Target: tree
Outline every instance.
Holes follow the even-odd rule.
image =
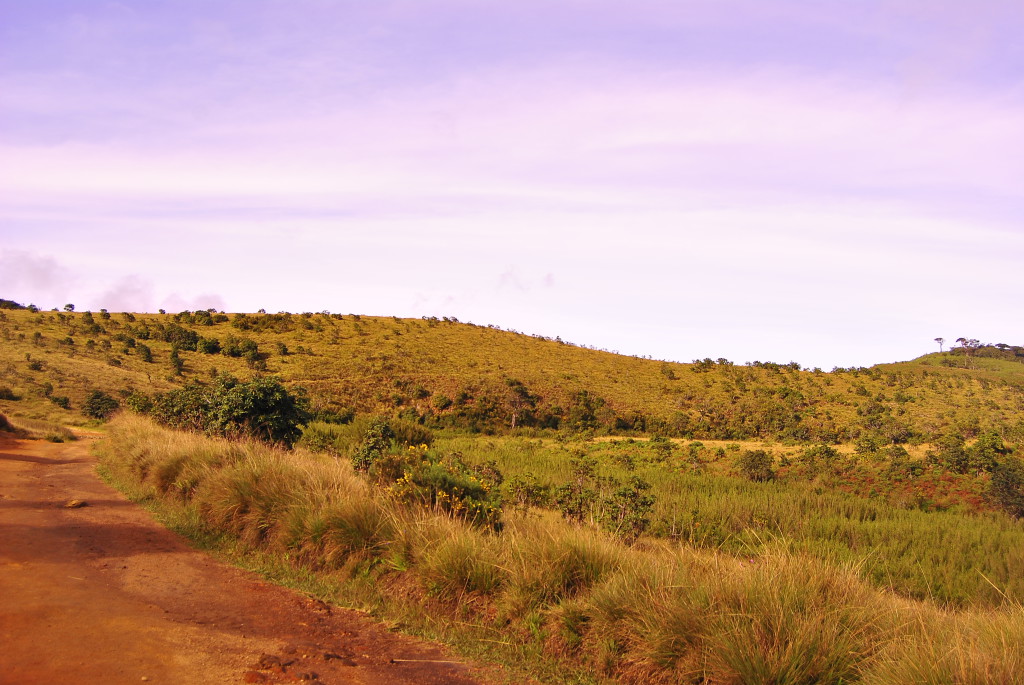
[[[972,358],[974,354],[982,345],[978,339],[972,339],[961,337],[956,340],[966,357],[965,366],[970,367]]]
[[[64,305],[64,311],[69,312],[74,312],[75,308],[74,304],[69,303]]]
[[[943,351],[943,347],[945,340],[943,337],[937,337],[934,339],[936,343],[937,342],[940,348],[940,353],[944,352]]]
[[[511,420],[511,428],[515,429],[520,422],[521,417],[525,418],[524,424],[532,423],[532,411],[536,406],[538,398],[529,392],[528,388],[521,381],[507,377],[506,382],[507,390],[506,401],[510,408]]]

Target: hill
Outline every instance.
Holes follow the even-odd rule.
[[[287,385],[305,387],[320,417],[342,422],[354,414],[392,414],[436,428],[453,427],[496,434],[515,429],[591,430],[603,434],[644,433],[698,439],[847,443],[862,439],[882,445],[931,442],[952,433],[969,440],[991,429],[1013,443],[1024,439],[1024,366],[1011,350],[996,357],[984,356],[987,347],[966,356],[960,348],[906,362],[851,369],[803,370],[796,364],[755,363],[741,367],[723,359],[684,364],[629,357],[508,331],[447,320],[423,320],[332,314],[221,314],[203,311],[152,315],[6,310],[0,323],[4,344],[0,360],[0,382],[24,402],[7,408],[16,414],[54,415],[45,398],[67,405],[70,419],[94,389],[125,396],[132,391],[164,391],[190,381],[206,382],[214,373],[278,375]]]

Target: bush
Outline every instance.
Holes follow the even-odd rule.
[[[200,338],[197,344],[197,351],[206,354],[218,354],[221,350],[221,345],[218,339],[211,338]]]
[[[0,400],[8,400],[15,401],[21,398],[10,388],[6,386],[0,386]]]
[[[143,393],[135,391],[130,393],[124,400],[125,406],[130,410],[139,414],[147,414],[152,410],[154,402],[150,397]]]
[[[383,484],[389,484],[389,494],[401,501],[439,510],[478,525],[501,529],[501,502],[493,474],[488,477],[476,473],[465,464],[457,453],[441,456],[430,453],[425,446],[416,447],[408,447],[403,453],[386,455],[371,466],[370,475]],[[496,472],[496,476],[499,482],[502,474]]]
[[[773,458],[769,453],[763,450],[749,450],[742,453],[736,462],[736,466],[744,476],[753,481],[758,482],[764,482],[773,480],[776,474],[773,469]]]
[[[246,436],[270,443],[280,443],[290,447],[301,435],[301,426],[309,420],[308,401],[302,389],[291,394],[276,377],[259,377],[245,383],[230,375],[220,375],[209,388],[193,382],[183,388],[159,395],[154,399],[153,414],[159,421],[172,427],[203,431],[213,434],[227,436]]]
[[[989,492],[995,502],[1009,514],[1018,518],[1024,518],[1024,462],[1017,458],[1012,457],[997,465],[993,470]]]
[[[85,415],[95,419],[104,420],[110,417],[120,406],[117,400],[105,392],[98,390],[93,390],[85,402],[82,410]]]
[[[161,337],[165,341],[180,349],[188,351],[196,351],[200,336],[194,331],[173,323],[166,326]]]
[[[59,396],[51,395],[49,398],[52,403],[66,410],[71,409],[71,404],[70,399],[66,396]]]
[[[364,435],[362,443],[352,458],[353,467],[358,471],[366,472],[387,453],[392,441],[394,434],[388,422],[382,419],[375,419]]]

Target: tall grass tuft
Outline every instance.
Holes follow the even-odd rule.
[[[575,597],[588,590],[621,565],[625,550],[623,546],[594,530],[567,525],[558,520],[521,518],[509,529],[506,542],[509,567],[509,585],[505,600],[509,609],[515,612],[555,603]]]
[[[508,571],[503,566],[502,541],[494,534],[467,526],[453,517],[436,516],[429,520],[421,520],[418,529],[417,546],[421,551],[417,560],[417,572],[424,581],[429,591],[442,597],[457,598],[469,593],[493,595],[508,582]]]
[[[879,643],[879,634],[889,629],[884,623],[885,611],[880,595],[872,591],[853,574],[838,567],[798,556],[769,554],[724,575],[716,589],[718,601],[708,658],[708,668],[738,682],[814,683],[851,681],[858,675],[862,664],[872,657]]]

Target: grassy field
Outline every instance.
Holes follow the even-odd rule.
[[[972,501],[961,489],[984,501],[977,476],[954,476],[938,468],[898,483],[911,491],[896,490],[891,498],[844,490],[836,485],[861,479],[879,489],[887,484],[885,466],[874,467],[852,454],[809,476],[797,448],[778,448],[781,457],[790,456],[793,464],[768,483],[751,481],[735,466],[736,455],[747,449],[766,447],[762,443],[714,445],[689,441],[653,441],[638,439],[576,439],[562,440],[440,434],[429,451],[438,455],[453,455],[473,466],[492,464],[503,474],[505,507],[515,507],[521,487],[533,486],[540,494],[533,503],[557,511],[552,495],[557,487],[572,480],[574,460],[587,456],[596,460],[595,496],[605,498],[634,475],[649,483],[656,499],[647,534],[701,549],[754,558],[780,546],[792,552],[858,566],[862,577],[877,587],[911,597],[959,606],[994,606],[1024,597],[1024,524],[998,511],[975,511],[962,503]],[[307,433],[321,438],[315,445],[323,447],[323,435],[333,436],[328,452],[346,458],[354,452],[364,427],[358,423],[345,426],[311,424]],[[939,508],[944,484],[950,508]]]
[[[631,547],[587,526],[573,525],[544,510],[510,511],[500,533],[477,527],[433,509],[401,504],[353,472],[347,460],[299,450],[286,452],[255,443],[231,442],[165,430],[142,418],[122,416],[109,425],[109,439],[100,444],[102,466],[108,478],[156,511],[177,530],[336,601],[360,606],[391,622],[452,642],[468,653],[506,662],[515,674],[525,671],[548,682],[723,682],[831,683],[1012,682],[1024,671],[1024,610],[1012,600],[994,606],[982,597],[955,611],[928,600],[912,600],[871,584],[866,566],[825,553],[808,554],[783,540],[760,540],[756,554],[739,556],[688,540],[643,540]],[[815,509],[803,515],[827,530],[838,516],[840,529],[859,517],[856,500],[808,500]],[[889,535],[906,535],[916,523],[943,541],[967,533],[939,517],[902,521],[892,512],[893,520],[882,522]],[[767,495],[726,479],[700,499],[706,505],[723,496],[741,510]],[[487,455],[532,465],[521,441],[486,447]]]

